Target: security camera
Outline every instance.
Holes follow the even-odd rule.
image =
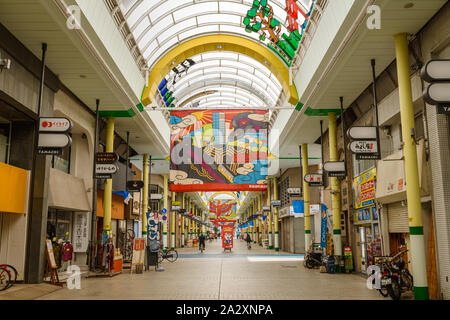
[[[9,59],[0,59],[0,71],[2,71],[6,69],[6,70],[10,69],[11,64],[11,60]]]

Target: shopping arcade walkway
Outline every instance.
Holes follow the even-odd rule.
[[[38,299],[52,300],[57,299],[70,300],[86,299],[90,300],[101,299],[124,300],[128,299],[197,300],[261,300],[348,299],[384,299],[376,291],[367,289],[364,278],[355,274],[321,274],[318,269],[308,270],[303,267],[302,255],[294,255],[281,252],[277,254],[254,244],[250,253],[247,249],[245,242],[235,239],[232,254],[224,253],[219,239],[210,244],[207,240],[206,250],[201,258],[197,248],[187,248],[179,249],[180,257],[175,263],[163,262],[164,272],[155,272],[153,267],[150,271],[140,274],[131,274],[125,269],[125,273],[112,278],[96,278],[82,279],[80,290],[69,290],[65,288],[43,296]],[[275,261],[279,258],[284,261]]]

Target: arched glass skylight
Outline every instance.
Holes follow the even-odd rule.
[[[163,53],[180,43],[190,38],[205,34],[217,34],[221,33],[238,35],[247,38],[259,40],[258,34],[246,32],[243,21],[254,0],[119,0],[119,6],[126,19],[132,33],[150,68],[156,62]],[[274,12],[274,17],[282,23],[286,21],[285,0],[269,0]],[[307,2],[312,0],[301,0]]]
[[[191,58],[195,64],[190,67],[186,73],[181,75],[173,85],[173,81],[169,81],[168,89],[173,91],[173,96],[177,98],[173,104],[177,107],[194,105],[198,107],[203,107],[207,104],[210,105],[212,101],[221,104],[217,106],[225,106],[229,102],[240,104],[240,106],[265,106],[269,107],[275,105],[282,91],[282,87],[278,80],[270,71],[266,66],[244,55],[230,52],[225,52],[218,51],[200,54]],[[201,96],[201,92],[217,91],[216,92]],[[176,74],[172,70],[173,76]],[[172,79],[169,74],[168,79]]]

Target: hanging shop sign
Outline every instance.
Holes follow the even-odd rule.
[[[62,149],[71,145],[72,140],[71,137],[65,134],[57,133],[39,133],[38,139],[38,143],[37,154],[42,155],[62,155]]]
[[[355,140],[376,140],[377,138],[377,128],[373,126],[367,127],[357,126],[356,126],[349,128],[347,131],[347,135],[350,139]]]
[[[288,187],[287,192],[290,196],[299,196],[301,193],[301,189],[299,188],[289,188]]]
[[[118,156],[116,153],[102,152],[98,152],[96,155],[96,163],[99,164],[113,164],[118,161]]]
[[[126,185],[127,189],[127,191],[134,192],[139,192],[144,186],[144,182],[142,181],[128,181]]]
[[[376,141],[368,140],[355,140],[357,141],[352,141],[349,145],[349,150],[353,153],[357,155],[357,160],[372,159],[378,159],[378,150],[377,143]]]
[[[269,206],[264,206],[262,208],[264,213],[265,212],[270,212],[271,211],[271,207]]]
[[[274,12],[273,8],[268,0],[263,0],[259,1],[253,1],[252,9],[248,10],[243,22],[245,26],[245,30],[250,33],[254,32],[259,34],[259,40],[282,59],[289,68],[294,59],[299,46],[299,43],[303,35],[304,30],[309,22],[309,17],[313,7],[314,1],[292,0],[286,0],[286,19],[284,24],[275,18]]]
[[[38,141],[37,154],[42,155],[62,155],[62,149],[66,147],[71,145],[72,141],[71,137],[68,134],[72,128],[72,124],[70,120],[66,118],[56,117],[52,118],[39,118],[39,130]]]
[[[375,191],[376,167],[355,178],[353,182],[354,207],[356,209],[374,205],[375,203]]]
[[[150,196],[150,200],[160,200],[164,197],[163,196],[162,194],[157,194],[151,193]]]
[[[97,163],[96,166],[95,171],[95,175],[97,179],[110,179],[112,178],[112,174],[115,174],[117,171],[117,166],[114,164],[102,164]]]
[[[436,60],[431,60],[424,65],[421,71],[421,78],[430,84],[424,88],[423,97],[426,102],[432,105],[437,105],[437,114],[446,114],[450,115],[450,59],[434,59]]]
[[[280,207],[281,205],[281,200],[272,200],[271,203],[272,207],[277,208],[275,207]]]
[[[309,186],[323,186],[323,175],[321,174],[308,174],[304,176],[304,181],[307,182]]]
[[[72,124],[70,120],[66,118],[58,117],[55,117],[51,118],[40,118],[39,121],[39,132],[54,133],[65,133],[69,132],[72,128]]]
[[[176,206],[172,205],[171,210],[174,211],[179,211],[181,208],[182,207],[178,205]]]
[[[325,162],[324,165],[324,170],[327,171],[329,177],[346,177],[347,173],[346,172],[345,163],[342,161],[336,162],[338,161],[331,161],[329,162]]]
[[[356,155],[356,160],[377,160],[381,159],[378,148],[379,144],[377,133],[377,127],[364,127],[356,126],[348,129],[347,136],[352,140],[348,146],[349,150]]]

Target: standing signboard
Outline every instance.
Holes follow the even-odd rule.
[[[136,238],[134,239],[133,248],[132,263],[131,267],[131,271],[138,265],[143,265],[144,261],[145,245],[145,238]]]
[[[47,268],[45,277],[45,279],[50,272],[50,283],[56,285],[62,286],[62,283],[60,283],[57,270],[58,268],[54,255],[52,243],[50,239],[46,239],[46,250],[47,264]]]
[[[227,249],[231,251],[231,248],[233,248],[233,225],[223,225],[222,228],[222,246],[224,249],[225,250]]]

